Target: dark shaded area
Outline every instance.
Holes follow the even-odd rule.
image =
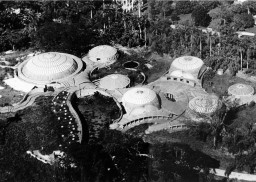
[[[137,68],[139,65],[139,63],[134,61],[129,61],[127,62],[126,62],[122,65],[126,68]]]

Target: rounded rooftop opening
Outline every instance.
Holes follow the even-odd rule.
[[[139,63],[135,61],[128,61],[124,63],[123,66],[124,67],[130,69],[134,69],[138,67],[139,65]]]

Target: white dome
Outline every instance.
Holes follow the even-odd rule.
[[[182,71],[180,70],[176,70],[172,72],[171,72],[170,76],[177,77],[182,77],[183,75]]]
[[[24,77],[26,81],[27,80],[31,80],[32,82],[41,81],[49,81],[61,79],[71,75],[76,72],[80,70],[77,69],[81,69],[82,65],[81,61],[79,62],[80,59],[74,56],[67,54],[55,52],[48,52],[46,53],[40,54],[31,58],[25,62],[20,66],[19,72],[19,76]]]
[[[157,107],[156,107],[152,105],[144,105],[146,106],[138,107],[136,108],[131,111],[130,115],[134,116],[134,117],[136,116],[145,115],[149,114],[147,115],[152,115],[154,113],[158,110]]]
[[[209,95],[211,96],[200,96],[196,97],[191,100],[190,100],[189,104],[189,108],[199,113],[206,114],[212,113],[216,111],[219,108],[220,102],[217,96],[213,96]]]
[[[103,63],[108,62],[115,62],[117,58],[117,49],[113,47],[106,45],[102,45],[95,47],[90,50],[88,54],[89,59],[94,62],[99,62]]]
[[[130,80],[127,76],[120,74],[112,74],[107,76],[106,76],[101,79],[100,79],[99,83],[99,87],[102,88],[110,90],[113,90],[121,88],[125,88],[130,84]]]
[[[199,70],[202,66],[204,64],[202,60],[196,57],[190,56],[181,56],[183,57],[176,58],[172,63],[171,68],[175,68],[179,70],[186,71],[190,71]]]
[[[150,103],[156,99],[157,97],[156,93],[152,90],[148,88],[142,87],[136,87],[129,90],[124,94],[122,98],[122,102],[127,103],[129,103],[137,105],[144,105]]]
[[[239,84],[235,84],[229,87],[228,89],[228,93],[235,96],[249,96],[254,94],[254,89],[253,87],[249,85],[243,84],[237,83]]]
[[[182,77],[186,79],[193,80],[195,79],[193,75],[189,73],[184,72],[180,70],[176,70],[172,72],[171,72],[170,76],[175,77],[180,77],[181,78]]]

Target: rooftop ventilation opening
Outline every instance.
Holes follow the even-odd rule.
[[[134,69],[138,67],[139,65],[139,63],[135,61],[127,61],[129,62],[125,62],[123,65],[124,67],[130,69]]]

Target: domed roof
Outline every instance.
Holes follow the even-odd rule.
[[[147,106],[138,107],[132,110],[130,114],[130,115],[135,116],[143,115],[144,114],[153,115],[153,113],[157,112],[158,109],[156,109],[158,108],[152,105],[145,105]]]
[[[182,77],[187,79],[194,80],[195,79],[193,75],[189,73],[184,72],[180,70],[176,70],[172,72],[171,72],[170,76],[177,77]]]
[[[198,96],[189,101],[189,108],[199,113],[207,114],[215,112],[218,109],[220,102],[217,96],[213,96],[209,95],[210,96]]]
[[[125,88],[130,84],[130,80],[127,76],[120,74],[110,74],[112,75],[108,75],[102,78],[99,82],[99,87],[102,88],[110,90],[114,90],[120,88]]]
[[[138,105],[142,105],[147,104],[155,100],[157,97],[156,93],[152,90],[148,88],[142,87],[136,87],[129,90],[124,94],[122,98],[122,102],[125,102]]]
[[[89,59],[94,62],[105,62],[109,61],[113,60],[112,61],[116,59],[117,51],[117,49],[113,47],[106,45],[99,45],[101,46],[97,46],[91,49],[88,54]]]
[[[176,58],[172,63],[171,68],[173,67],[179,70],[186,71],[196,70],[201,68],[203,64],[204,64],[202,60],[196,57],[192,56],[181,56],[183,57]]]
[[[235,96],[249,96],[254,94],[254,89],[253,87],[249,85],[243,84],[237,83],[239,84],[235,84],[229,87],[228,89],[228,93]]]
[[[78,65],[77,60],[79,60],[80,59],[76,57],[68,54],[66,54],[55,52],[46,52],[48,53],[43,53],[29,59],[21,68],[21,74],[22,74],[28,79],[42,81],[49,81],[64,78],[72,74],[77,71]]]

